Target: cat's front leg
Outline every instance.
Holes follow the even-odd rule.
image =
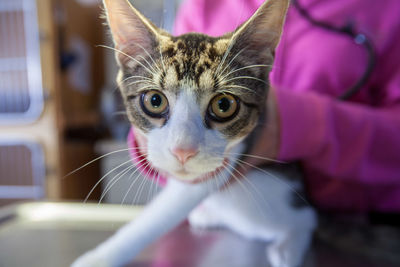
[[[76,260],[74,262],[71,266],[72,267],[87,267],[91,266],[96,267],[108,267],[112,266],[112,265],[101,251],[96,249],[88,252],[81,256]]]
[[[116,267],[123,266],[128,263],[145,248],[151,243],[175,227],[187,217],[188,213],[200,203],[205,197],[209,195],[210,191],[217,190],[217,186],[212,190],[205,184],[198,184],[192,185],[170,180],[167,185],[159,195],[148,205],[145,208],[138,218],[118,230],[116,234],[93,250],[85,254],[76,260],[72,265],[74,267]],[[224,181],[220,180],[220,185],[224,184]]]

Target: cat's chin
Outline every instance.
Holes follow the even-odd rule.
[[[202,183],[214,178],[218,177],[223,170],[226,169],[227,164],[228,166],[229,160],[225,158],[221,165],[212,171],[207,172],[200,174],[194,174],[184,169],[177,171],[173,172],[173,177],[180,181],[187,183],[195,184]]]

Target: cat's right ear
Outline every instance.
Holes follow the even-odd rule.
[[[236,44],[236,46],[243,46],[248,50],[252,50],[263,53],[265,51],[273,54],[276,47],[279,43],[286,14],[290,0],[266,0],[258,9],[253,16],[240,26],[234,31],[232,39]]]
[[[119,64],[124,65],[128,63],[131,56],[134,58],[137,56],[146,54],[146,50],[150,55],[159,42],[161,35],[165,33],[157,27],[130,4],[128,0],[103,0],[106,14],[106,18],[112,34],[116,50],[116,57]]]

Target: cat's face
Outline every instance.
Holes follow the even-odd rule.
[[[104,2],[107,12],[107,16],[117,49],[116,57],[121,69],[117,79],[124,99],[129,119],[135,127],[137,134],[147,141],[145,150],[148,161],[158,170],[168,173],[181,180],[200,180],[229,163],[231,149],[249,135],[256,125],[264,108],[268,87],[268,75],[273,59],[273,52],[280,36],[283,20],[287,6],[287,1],[271,0],[260,8],[256,15],[232,33],[217,38],[195,33],[174,37],[157,28],[124,0],[110,0]]]
[[[197,179],[206,173],[212,172],[222,165],[230,148],[249,134],[256,124],[264,103],[267,90],[264,82],[246,77],[253,77],[265,81],[268,72],[266,67],[248,68],[229,74],[238,69],[262,62],[250,62],[247,58],[248,54],[238,54],[237,48],[222,62],[227,49],[230,43],[228,39],[217,39],[195,34],[191,34],[176,38],[169,38],[149,52],[150,56],[145,57],[147,61],[143,65],[132,63],[133,68],[128,66],[121,68],[121,74],[119,80],[130,120],[137,130],[148,139],[147,146],[148,159],[155,168],[166,171],[178,178],[185,179]],[[237,55],[236,60],[231,62],[232,58]]]

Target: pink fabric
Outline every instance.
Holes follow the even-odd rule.
[[[151,166],[145,157],[145,156],[140,153],[137,142],[136,142],[134,134],[134,128],[131,128],[130,132],[129,130],[127,141],[129,149],[130,148],[129,152],[133,162],[137,168],[144,176],[144,177],[152,180],[158,183],[159,185],[163,186],[167,183],[167,178],[163,175],[161,175],[158,171],[151,167]]]
[[[373,0],[298,0],[315,18],[340,26],[350,21],[356,25],[357,30],[367,35],[374,43],[377,54],[377,64],[369,83],[349,102],[340,102],[335,99],[360,78],[367,63],[367,54],[364,48],[360,47],[347,37],[324,30],[312,25],[300,16],[295,8],[290,7],[281,42],[276,51],[275,66],[270,76],[272,85],[276,88],[282,128],[279,158],[283,160],[302,160],[305,170],[307,188],[314,203],[322,209],[347,211],[367,211],[400,212],[400,22],[399,17],[400,1],[396,0],[377,1]],[[192,31],[215,35],[220,35],[233,30],[253,13],[264,0],[187,0],[180,9],[175,26],[175,34],[181,34]]]

